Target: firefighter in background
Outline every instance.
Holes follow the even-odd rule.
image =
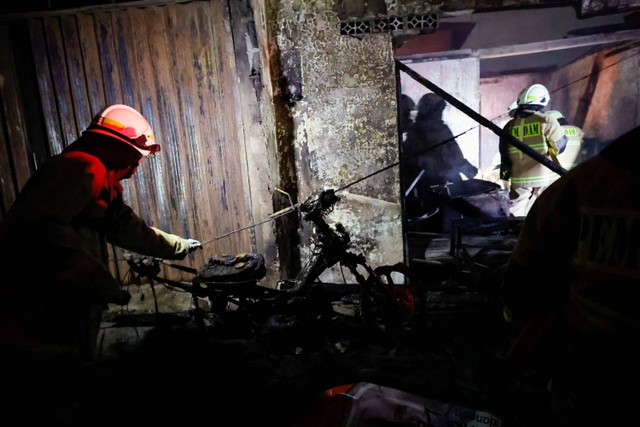
[[[623,426],[637,425],[638,385],[640,381],[640,309],[640,175],[637,160],[640,153],[640,127],[636,127],[610,144],[598,154],[584,161],[561,176],[537,200],[525,219],[518,239],[505,270],[502,293],[506,316],[519,330],[505,360],[508,364],[529,377],[532,372],[543,373],[551,379],[550,387],[556,422],[543,424],[554,427]]]
[[[518,106],[512,119],[507,122],[503,129],[505,133],[510,134],[542,155],[558,163],[557,155],[564,151],[568,139],[565,134],[564,130],[557,119],[545,113],[545,107],[549,104],[550,96],[546,87],[540,84],[535,84],[521,91],[517,99]],[[537,197],[553,182],[559,177],[556,173],[510,144],[508,138],[500,137],[499,148],[501,160],[500,171],[501,179],[509,181],[510,212],[513,216],[524,217]]]
[[[0,407],[3,414],[16,413],[25,425],[70,425],[78,414],[74,408],[85,392],[75,381],[83,367],[95,361],[94,353],[103,311],[111,304],[127,305],[131,296],[112,275],[108,263],[108,243],[142,254],[169,259],[184,259],[187,254],[202,246],[198,240],[180,237],[147,225],[124,201],[121,181],[130,178],[144,158],[160,151],[149,123],[137,110],[117,103],[97,114],[82,135],[62,152],[43,163],[26,183],[0,225],[0,352],[3,356],[2,373],[5,396]]]
[[[567,120],[562,113],[556,110],[548,110],[547,114],[557,119],[562,126],[568,139],[568,140],[565,150],[557,156],[561,166],[565,169],[569,170],[582,161],[582,155],[584,132],[579,127],[569,124]]]

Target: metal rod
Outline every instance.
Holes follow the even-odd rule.
[[[400,61],[395,60],[397,67],[415,80],[441,97],[476,121],[489,129],[499,136],[507,139],[510,144],[559,175],[561,175],[567,171],[556,163],[536,151],[513,136],[503,131],[503,129],[473,110],[453,96],[422,76],[418,73]]]

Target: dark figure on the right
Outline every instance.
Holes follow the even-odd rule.
[[[640,381],[640,311],[637,306],[640,299],[640,172],[636,160],[640,152],[640,125],[618,138],[596,155],[572,168],[555,181],[536,199],[526,217],[504,273],[502,288],[505,317],[514,326],[517,334],[505,360],[521,374],[541,373],[550,392],[554,421],[543,425],[553,427],[592,427],[637,425],[638,385]]]
[[[434,93],[428,93],[422,96],[418,104],[418,111],[415,123],[403,145],[403,170],[405,186],[404,190],[407,198],[416,197],[420,200],[417,206],[407,203],[415,209],[422,209],[422,213],[408,211],[408,216],[416,217],[436,208],[442,201],[433,190],[433,186],[441,186],[451,183],[462,182],[463,176],[467,179],[472,179],[479,170],[465,158],[450,128],[442,119],[443,112],[446,106],[446,101]]]

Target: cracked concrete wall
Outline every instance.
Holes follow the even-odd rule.
[[[282,87],[289,104],[288,112],[293,126],[289,141],[294,148],[291,167],[295,174],[300,202],[317,191],[328,188],[336,189],[341,200],[329,216],[330,222],[341,222],[351,234],[356,248],[364,251],[374,266],[403,261],[399,178],[398,167],[393,165],[398,162],[398,143],[396,116],[396,86],[392,42],[389,34],[366,35],[361,39],[340,35],[340,21],[331,1],[286,0],[271,4],[271,16],[277,17],[275,26],[276,44],[282,60],[282,72],[286,80]],[[301,244],[308,242],[311,230],[307,224],[303,224]],[[280,138],[287,133],[279,132]]]

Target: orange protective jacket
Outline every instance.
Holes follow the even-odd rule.
[[[139,253],[170,259],[183,259],[189,251],[185,239],[150,227],[123,202],[122,188],[115,171],[107,169],[102,161],[94,155],[81,151],[67,151],[50,159],[40,167],[26,184],[0,226],[0,350],[21,356],[81,360],[92,360],[102,314],[108,303],[116,302],[123,295],[120,285],[110,272],[108,264],[108,243]]]

